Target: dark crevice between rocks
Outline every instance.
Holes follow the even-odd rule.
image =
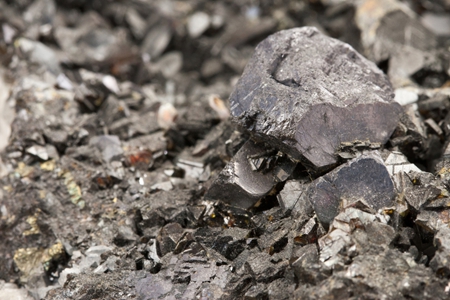
[[[429,70],[425,69],[420,69],[420,70],[413,74],[411,77],[416,83],[424,87],[429,88],[438,88],[442,87],[445,83],[449,81],[450,77],[446,72],[442,71]]]
[[[407,215],[402,218],[401,224],[399,229],[397,238],[393,242],[393,246],[403,252],[409,252],[417,263],[420,263],[428,267],[431,260],[432,260],[438,248],[434,244],[434,233],[417,224],[416,220],[418,213],[414,208],[410,207]]]

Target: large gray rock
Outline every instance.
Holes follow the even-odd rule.
[[[304,27],[281,31],[270,36],[259,44],[230,98],[232,115],[235,121],[259,138],[280,149],[295,158],[301,160],[314,171],[323,171],[331,168],[337,161],[336,153],[342,142],[354,142],[358,140],[384,144],[388,140],[398,121],[401,107],[393,101],[394,94],[388,79],[376,65],[363,57],[347,44],[323,35],[316,28]]]

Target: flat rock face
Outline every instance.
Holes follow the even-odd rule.
[[[270,36],[258,45],[254,54],[230,97],[231,111],[235,121],[258,137],[295,158],[303,160],[312,170],[319,171],[327,170],[337,162],[336,152],[342,142],[352,142],[359,140],[384,144],[392,133],[397,123],[401,109],[399,105],[393,102],[394,93],[388,79],[377,66],[360,55],[349,45],[321,34],[316,28],[304,27],[281,31]]]
[[[385,165],[378,152],[374,151],[354,159],[328,173],[312,182],[307,192],[307,197],[311,203],[315,211],[318,218],[324,226],[328,227],[343,206],[347,206],[360,201],[376,212],[383,207],[389,207],[393,205],[396,194],[393,182]]]

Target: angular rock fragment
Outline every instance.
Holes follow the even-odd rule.
[[[396,194],[394,185],[388,171],[381,158],[377,152],[372,152],[350,161],[327,174],[317,179],[312,183],[307,192],[308,197],[320,221],[324,226],[328,226],[333,220],[339,211],[343,201],[345,201],[347,205],[358,201],[362,201],[376,211],[384,207],[388,207],[392,205]]]
[[[109,162],[116,157],[123,154],[123,151],[120,144],[120,140],[117,136],[109,135],[105,135],[101,136],[97,136],[92,138],[89,142],[90,146],[94,146],[99,149],[102,153],[103,159],[105,162]]]
[[[330,272],[319,263],[319,255],[317,247],[315,244],[310,244],[300,248],[296,252],[291,265],[294,270],[296,276],[299,281],[303,283],[317,284],[319,282],[327,278]]]
[[[400,152],[394,151],[393,152],[389,154],[385,161],[385,164],[387,168],[390,175],[392,176],[401,172],[403,172],[407,173],[411,171],[417,172],[421,172],[421,171],[415,164],[409,163],[408,159],[402,154]]]
[[[165,226],[161,229],[160,233],[157,238],[157,247],[158,254],[161,258],[166,254],[174,250],[178,242],[181,238],[183,234],[183,228],[177,223],[170,223]]]
[[[287,179],[286,174],[288,177],[295,167],[295,163],[288,158],[284,157],[278,157],[277,154],[268,153],[263,144],[258,144],[249,139],[221,172],[216,180],[205,195],[205,199],[216,200],[221,200],[234,206],[245,208],[249,208],[255,204],[258,200],[270,193],[276,183]],[[274,162],[278,162],[278,166],[274,167]]]
[[[230,97],[231,111],[235,121],[259,138],[297,159],[303,160],[311,169],[321,172],[336,164],[338,159],[335,152],[343,142],[368,141],[372,143],[385,143],[393,131],[399,118],[401,109],[399,105],[393,101],[394,94],[388,79],[374,64],[363,57],[348,45],[320,34],[316,28],[304,27],[279,32],[269,37],[258,45],[252,58]]]
[[[43,66],[55,75],[58,75],[61,71],[60,65],[55,52],[50,48],[43,44],[39,42],[30,40],[25,38],[21,38],[16,41],[16,45],[20,48],[21,53],[31,62]]]
[[[308,184],[302,183],[300,181],[292,180],[288,180],[284,186],[282,191],[277,195],[277,199],[280,206],[284,212],[291,211],[294,215],[299,214],[302,216],[310,216],[313,214],[313,210],[309,202],[306,198],[306,192],[308,188]]]

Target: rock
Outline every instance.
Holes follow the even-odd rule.
[[[276,278],[280,277],[280,275],[284,270],[278,265],[273,264],[270,260],[270,254],[263,252],[259,252],[261,253],[256,253],[250,256],[245,263],[247,267],[251,269],[253,273],[254,277],[257,282],[270,282]]]
[[[450,34],[450,17],[447,12],[447,14],[440,14],[427,12],[422,15],[421,20],[423,25],[432,32],[437,35],[449,36]]]
[[[408,173],[411,171],[417,172],[421,172],[421,171],[415,164],[409,163],[409,162],[406,156],[405,156],[401,153],[396,151],[392,151],[387,157],[385,161],[385,164],[387,168],[390,175],[392,176],[401,172]]]
[[[411,48],[422,51],[426,51],[434,48],[437,42],[435,36],[421,24],[419,20],[415,18],[415,13],[404,4],[399,1],[393,0],[365,0],[358,2],[355,20],[362,33],[361,36],[362,43],[366,49],[368,56],[378,62],[387,59],[401,48],[403,45],[407,45]]]
[[[178,115],[178,112],[174,106],[170,103],[163,103],[159,108],[158,112],[157,117],[158,124],[161,128],[168,129],[173,126]]]
[[[55,51],[42,43],[25,38],[19,38],[15,43],[18,47],[23,55],[32,63],[34,63],[43,66],[56,76],[61,72],[59,61],[55,52]]]
[[[114,244],[120,247],[126,246],[136,241],[137,240],[137,236],[129,226],[122,225],[117,228],[117,232],[113,240]]]
[[[144,278],[137,283],[136,288],[137,294],[141,296],[141,299],[155,299],[159,298],[163,296],[172,290],[173,285],[169,279],[165,279],[160,276],[149,274]]]
[[[308,184],[302,183],[296,180],[288,180],[284,186],[282,191],[277,195],[277,199],[280,206],[284,212],[290,211],[294,214],[298,214],[308,216],[310,216],[313,212],[312,208],[309,202],[306,198],[306,192],[308,188]]]
[[[365,55],[370,59],[378,63],[388,62],[387,73],[394,88],[418,84],[422,86],[433,88],[441,87],[449,79],[446,69],[442,68],[443,62],[448,60],[442,53],[447,51],[438,49],[439,45],[437,36],[420,22],[419,16],[404,2],[393,0],[364,0],[357,3],[355,21],[361,31],[361,41],[365,48]]]
[[[175,51],[174,52],[170,52],[166,54],[159,58],[158,62],[154,65],[155,71],[156,71],[162,72],[161,73],[165,78],[169,79],[173,77],[177,74],[178,74],[181,69],[183,65],[183,57],[181,52]]]
[[[417,92],[410,88],[399,88],[395,90],[395,96],[394,100],[403,106],[417,102],[419,98]]]
[[[171,223],[164,226],[161,230],[157,238],[157,244],[158,256],[162,257],[166,254],[174,250],[178,242],[183,236],[183,229],[180,224],[176,223]]]
[[[245,248],[245,238],[238,239],[241,238],[235,234],[226,232],[215,240],[214,244],[212,248],[221,254],[226,258],[230,260],[234,260]],[[231,229],[226,231],[232,231]]]
[[[120,140],[117,136],[111,135],[105,135],[101,136],[97,136],[90,139],[89,144],[97,148],[101,151],[103,158],[104,162],[109,162],[115,158],[123,154],[123,150],[122,149]]]
[[[16,284],[12,283],[7,283],[3,280],[0,280],[0,299],[19,300],[30,300],[34,299],[33,297],[29,296],[27,290],[23,288],[19,288]]]
[[[376,211],[384,207],[392,206],[396,194],[392,180],[386,167],[378,153],[379,152],[373,152],[354,159],[312,182],[307,192],[308,197],[313,207],[320,222],[327,227],[338,213],[344,199],[347,205],[362,200],[370,207]]]
[[[252,58],[238,82],[234,91],[230,97],[231,111],[235,121],[259,138],[297,159],[303,160],[310,169],[321,172],[329,169],[337,163],[336,151],[343,142],[353,142],[358,140],[384,144],[394,130],[400,115],[401,107],[393,101],[394,94],[387,77],[371,62],[367,60],[348,45],[320,34],[317,29],[309,27],[281,31],[269,37],[258,45]]]
[[[203,12],[197,12],[190,16],[187,23],[187,27],[189,34],[192,38],[196,38],[200,36],[207,30],[210,25],[211,21],[209,15]]]
[[[146,20],[142,18],[142,17],[136,10],[132,8],[128,8],[126,13],[125,16],[126,20],[129,25],[130,29],[134,36],[138,39],[142,39],[146,32],[147,26]]]
[[[319,255],[318,250],[316,244],[310,244],[300,248],[295,254],[295,257],[291,258],[294,260],[291,264],[297,278],[300,282],[305,283],[316,284],[329,276],[329,270],[323,267],[319,262]]]
[[[221,200],[231,205],[243,208],[249,208],[254,205],[257,201],[268,194],[279,180],[277,176],[281,173],[291,174],[296,164],[285,157],[279,157],[275,154],[268,152],[264,144],[258,144],[249,139],[221,172],[205,195],[205,199],[216,200]],[[283,173],[277,168],[272,166],[277,160],[280,166],[285,166]]]

